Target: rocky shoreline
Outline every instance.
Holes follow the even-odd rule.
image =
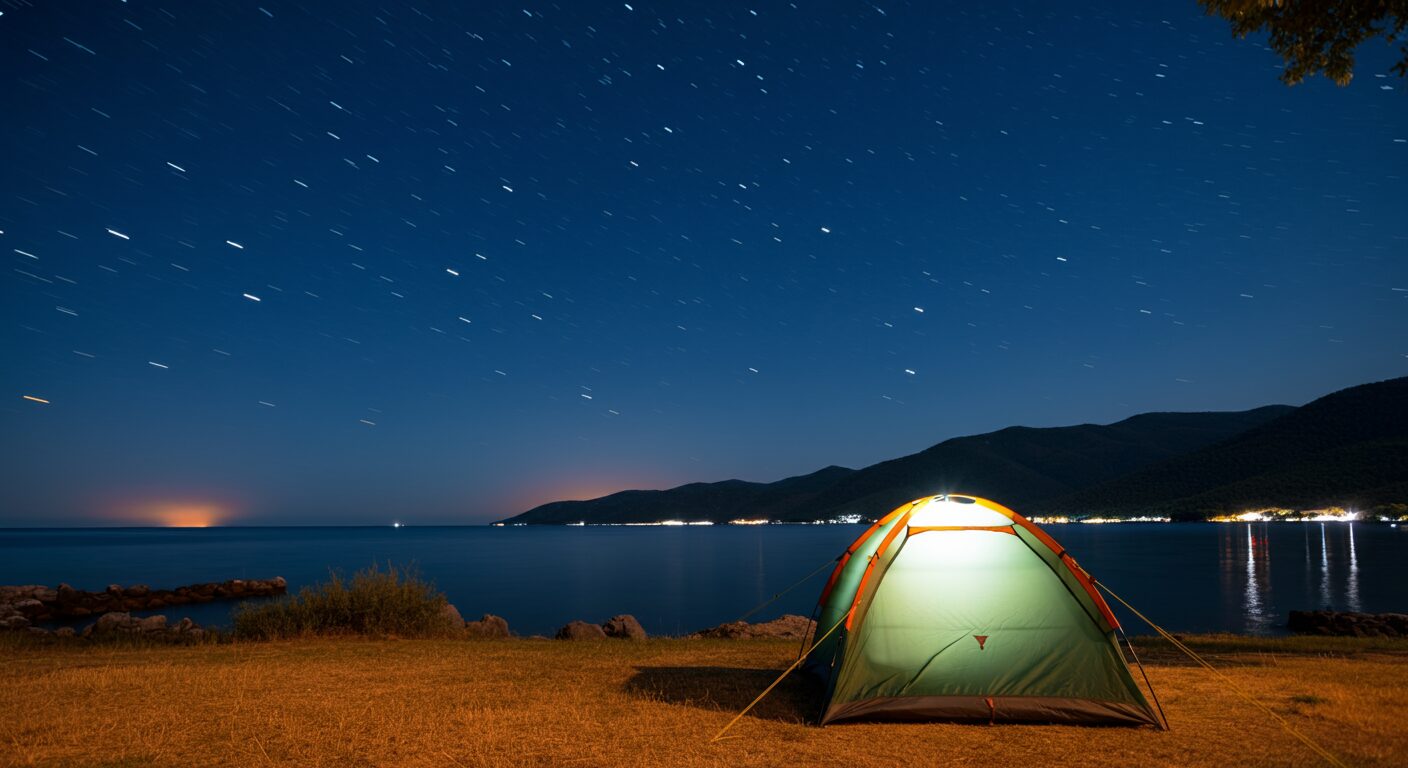
[[[102,592],[79,591],[64,583],[55,588],[43,585],[0,586],[0,631],[24,632],[34,636],[62,638],[95,638],[127,636],[169,641],[194,641],[204,638],[208,631],[187,617],[171,624],[165,615],[135,617],[131,611],[158,610],[175,606],[283,595],[287,592],[287,581],[281,577],[264,580],[233,580],[154,590],[143,584],[126,587],[112,585]],[[730,622],[685,635],[687,639],[713,638],[726,639],[776,638],[799,640],[812,632],[815,623],[799,615],[785,615],[769,621],[752,624],[742,621]],[[624,640],[648,640],[649,635],[634,615],[619,614],[598,624],[574,619],[557,630],[552,639],[570,641],[619,639]],[[451,627],[471,639],[493,639],[514,637],[505,618],[486,613],[478,620],[465,622],[455,605],[446,604],[443,615]],[[80,619],[96,615],[96,620],[80,632],[70,625],[49,630],[38,623]]]
[[[42,585],[0,586],[0,605],[10,605],[32,621],[48,621],[79,618],[111,612],[160,609],[172,606],[283,595],[287,590],[287,583],[283,576],[265,580],[248,580],[234,579],[216,583],[203,583],[181,586],[174,589],[154,589],[142,584],[129,586],[111,585],[101,592],[81,591],[62,583],[55,588]]]
[[[1408,637],[1408,613],[1384,613],[1376,614],[1352,612],[1318,611],[1291,611],[1287,627],[1295,633],[1326,636],[1367,637]]]
[[[746,639],[764,638],[800,640],[811,635],[815,628],[815,622],[803,616],[788,614],[769,621],[752,624],[742,621],[730,622],[696,632],[686,637],[693,638]]]
[[[283,595],[287,592],[287,582],[282,576],[266,580],[248,580],[234,579],[216,583],[203,583],[156,590],[141,584],[129,586],[110,585],[102,593],[78,590],[66,584],[51,587],[44,585],[0,586],[0,630],[24,631],[40,635],[72,636],[78,633],[71,627],[62,627],[51,631],[35,624],[98,616],[97,621],[83,630],[83,635],[126,634],[168,638],[200,638],[205,631],[188,618],[169,626],[165,616],[132,617],[129,612],[139,610],[158,610],[174,606]]]
[[[785,615],[769,621],[752,624],[742,621],[730,622],[685,635],[683,639],[743,639],[766,638],[799,640],[811,634],[816,624],[805,616]],[[570,641],[620,639],[627,640],[646,640],[649,635],[637,619],[630,614],[620,614],[600,623],[577,620],[570,621],[555,632],[552,639]],[[463,630],[466,636],[473,638],[513,638],[506,619],[487,613],[479,621],[464,621],[454,605],[446,605],[445,614],[453,627]],[[549,639],[544,636],[533,636],[532,639]]]
[[[163,615],[133,617],[131,611],[158,610],[175,606],[286,595],[287,583],[283,577],[261,580],[230,580],[154,590],[145,585],[111,585],[101,592],[80,591],[64,583],[52,588],[44,585],[0,586],[0,629],[42,636],[83,637],[126,635],[161,640],[197,640],[208,632],[187,617],[173,624]],[[1408,637],[1408,614],[1322,611],[1291,611],[1286,627],[1296,634],[1353,637]],[[685,639],[748,639],[761,638],[801,640],[815,632],[815,622],[801,615],[785,615],[761,623],[729,622],[684,635]],[[552,639],[571,641],[616,639],[643,640],[650,636],[635,617],[624,613],[598,623],[573,620],[557,630]],[[514,637],[505,618],[486,613],[477,621],[464,621],[455,606],[446,604],[443,612],[449,625],[468,638],[492,639]],[[45,629],[40,623],[80,619],[93,616],[98,618],[79,633],[73,626]]]

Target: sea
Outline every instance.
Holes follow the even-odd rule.
[[[467,620],[489,613],[504,617],[517,635],[550,635],[571,619],[599,622],[618,614],[633,614],[651,634],[680,635],[746,616],[752,621],[812,612],[833,560],[865,529],[862,525],[808,525],[611,527],[256,527],[63,529],[0,529],[0,584],[60,584],[98,592],[110,584],[145,584],[157,589],[230,579],[286,578],[292,590],[373,565],[413,569],[443,592]],[[1283,635],[1290,610],[1408,611],[1408,525],[1354,522],[1282,523],[1216,524],[1064,524],[1043,526],[1095,577],[1151,619],[1172,631]],[[160,610],[175,620],[187,616],[206,626],[227,626],[233,608],[229,602]],[[1122,608],[1114,606],[1130,634],[1153,632]]]

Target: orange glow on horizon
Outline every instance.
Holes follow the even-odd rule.
[[[206,500],[182,499],[123,503],[114,506],[106,517],[119,524],[176,528],[204,528],[220,525],[236,515],[232,505]]]
[[[205,528],[217,524],[222,517],[223,510],[213,505],[172,505],[159,510],[157,517],[165,527],[196,528]]]

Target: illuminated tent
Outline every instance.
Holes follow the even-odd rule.
[[[827,681],[822,724],[855,719],[1158,725],[1155,714],[1134,681],[1115,637],[1120,625],[1088,576],[1054,539],[1027,519],[992,501],[965,496],[943,495],[916,500],[893,511],[860,536],[843,554],[819,600],[818,634],[836,628],[816,645],[804,663]]]

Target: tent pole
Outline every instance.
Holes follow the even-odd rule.
[[[798,659],[803,658],[806,654],[806,650],[809,638],[805,633],[802,637],[802,641],[799,645],[799,652]],[[815,634],[815,629],[814,625],[817,619],[821,604],[819,600],[810,615],[809,620],[813,625],[813,637]]]
[[[1166,714],[1162,707],[1156,692],[1152,685],[1132,643],[1121,627],[1118,630],[1136,663],[1155,704],[1163,723],[1163,730],[1168,731],[1170,728]]]

